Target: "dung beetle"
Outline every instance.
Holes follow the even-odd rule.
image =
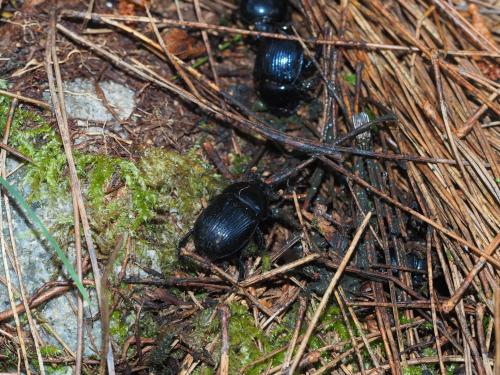
[[[312,84],[311,76],[313,66],[310,60],[306,58],[302,47],[298,42],[290,40],[272,39],[260,40],[254,67],[254,76],[260,98],[270,109],[276,112],[289,112],[295,109],[301,100],[306,94]]]
[[[415,287],[420,288],[425,285],[426,280],[426,276],[427,266],[426,259],[412,252],[411,252],[406,255],[406,265],[409,269],[414,270],[411,274],[412,282]],[[393,266],[398,266],[398,262],[396,256],[393,254],[391,254],[391,262]],[[393,271],[394,276],[399,276],[399,271]]]
[[[207,207],[203,210],[195,222],[194,226],[179,242],[178,252],[187,242],[192,235],[196,251],[214,261],[237,258],[239,267],[239,278],[243,278],[244,270],[242,253],[253,238],[260,249],[264,249],[264,239],[259,224],[267,217],[269,206],[269,198],[268,187],[263,183],[257,181],[253,182],[237,182],[230,185],[222,191],[222,193],[214,197]]]
[[[271,32],[277,24],[286,22],[289,20],[290,12],[287,0],[240,0],[239,13],[243,22],[248,25],[253,25],[257,31],[262,31]]]
[[[409,267],[413,269],[419,271],[423,272],[415,273],[417,272],[412,273],[412,281],[414,285],[418,288],[422,287],[425,284],[427,267],[426,259],[420,257],[413,253],[409,253],[407,256],[407,262]]]

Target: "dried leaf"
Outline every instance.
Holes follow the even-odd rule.
[[[329,241],[331,241],[336,231],[335,229],[329,221],[320,216],[318,216],[306,211],[302,211],[303,216],[309,221],[311,222],[315,222],[318,229],[321,234]]]
[[[483,59],[476,62],[478,67],[485,76],[489,79],[493,81],[496,81],[500,79],[500,65],[497,63]]]
[[[492,44],[496,44],[496,41],[494,39],[489,27],[487,26],[485,18],[481,15],[478,6],[475,4],[470,4],[468,8],[469,13],[471,17],[471,22],[475,29],[482,35],[489,40]],[[478,59],[477,64],[479,68],[484,75],[491,80],[495,81],[500,78],[500,66],[496,63],[493,62],[486,59]]]
[[[486,24],[484,17],[480,13],[478,6],[475,4],[470,4],[468,10],[471,16],[472,24],[477,31],[483,36],[489,40],[492,44],[496,44],[492,34],[489,28]]]
[[[128,0],[119,0],[118,7],[118,11],[120,15],[125,16],[134,16],[136,15],[135,8],[135,4],[132,2]]]
[[[168,50],[173,54],[181,59],[189,59],[198,57],[206,53],[205,47],[200,41],[195,38],[191,36],[183,29],[173,28],[163,33],[163,38]]]

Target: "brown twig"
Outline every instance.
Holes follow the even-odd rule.
[[[101,299],[101,275],[97,261],[94,243],[92,238],[89,221],[84,203],[80,182],[77,173],[72,150],[72,146],[67,117],[61,74],[58,62],[56,46],[56,9],[55,5],[50,18],[50,25],[47,39],[45,64],[49,83],[49,88],[54,109],[69,169],[72,188],[76,195],[81,220],[92,267],[98,299]],[[112,350],[108,350],[108,371],[113,375],[114,373],[114,363]]]
[[[500,288],[496,288],[494,295],[495,310],[494,311],[495,333],[495,364],[494,369],[497,374],[500,370]]]
[[[234,176],[231,173],[227,167],[222,161],[219,155],[212,144],[212,143],[208,142],[204,142],[202,146],[208,157],[216,167],[218,171],[222,174],[224,178],[230,181],[234,180]]]
[[[217,25],[212,25],[204,23],[169,19],[152,19],[161,26],[166,26],[187,27],[191,28],[202,29],[213,32],[223,32],[239,34],[247,36],[258,36],[266,38],[270,38],[288,40],[298,40],[298,38],[293,36],[281,34],[255,31]],[[348,48],[357,48],[371,50],[387,50],[407,52],[420,52],[419,48],[413,46],[409,47],[405,46],[379,43],[373,43],[362,41],[355,41],[330,39],[326,40],[322,39],[305,39],[305,43],[312,43],[322,45],[330,45]],[[135,16],[123,16],[107,14],[97,14],[93,13],[91,16],[91,21],[98,22],[107,19],[138,22],[151,22],[147,17]],[[500,57],[500,53],[487,51],[443,50],[442,54],[461,56],[481,56]],[[85,16],[85,12],[66,10],[62,13],[63,17],[80,19]]]
[[[292,364],[289,373],[293,374],[297,368],[307,346],[310,338],[329,299],[336,285],[349,261],[355,249],[357,244],[361,237],[373,213],[369,212],[358,229],[349,247],[344,256],[340,265],[329,284],[315,313],[306,332]]]
[[[307,299],[303,297],[300,297],[299,302],[299,309],[297,313],[297,317],[292,337],[288,346],[288,348],[283,361],[281,369],[281,375],[290,374],[288,370],[289,370],[290,364],[293,354],[298,338],[301,326],[304,319],[305,314],[307,305]]]
[[[48,103],[31,98],[23,96],[17,93],[12,93],[8,91],[2,90],[0,88],[0,95],[1,95],[17,99],[23,102],[27,103],[32,104],[39,107],[45,109],[50,110],[53,108]]]
[[[320,254],[316,253],[312,253],[302,258],[261,274],[250,277],[239,283],[243,287],[247,287],[266,280],[278,275],[285,273],[290,270],[308,263],[311,262],[320,257]]]
[[[230,313],[229,308],[225,305],[221,305],[219,309],[221,317],[221,332],[222,340],[221,353],[221,357],[218,374],[221,375],[228,375],[229,373],[229,327],[229,323]]]
[[[486,259],[481,256],[474,266],[474,268],[470,271],[462,282],[459,288],[455,290],[455,292],[447,301],[442,304],[442,310],[446,313],[450,313],[462,297],[465,292],[470,286],[474,279],[481,270],[486,264]],[[488,247],[485,249],[485,253],[489,255],[493,255],[500,244],[500,234],[498,234]]]
[[[430,225],[447,236],[457,241],[480,256],[484,256],[491,264],[500,269],[500,261],[489,255],[455,233],[445,228],[441,225],[421,214],[410,208],[403,205],[391,197],[376,189],[365,181],[349,172],[337,164],[322,156],[318,158],[333,169],[351,179],[358,184],[366,188],[383,199],[389,202],[398,208],[408,213],[422,221]]]

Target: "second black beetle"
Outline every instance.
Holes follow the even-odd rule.
[[[290,12],[287,0],[240,0],[239,14],[243,22],[248,25],[253,25],[257,31],[273,31],[277,24],[284,23],[289,20]]]
[[[212,260],[222,260],[235,257],[239,260],[240,272],[240,279],[243,275],[244,270],[241,256],[243,251],[253,238],[261,250],[264,246],[264,240],[259,225],[267,216],[269,203],[265,185],[258,182],[238,182],[230,185],[220,194],[216,196],[202,212],[196,220],[193,229],[179,242],[179,249],[185,245],[191,235],[193,238],[196,251]]]
[[[293,110],[297,106],[301,99],[305,97],[312,83],[312,79],[313,65],[310,60],[306,58],[302,47],[297,41],[287,40],[268,39],[260,41],[257,53],[254,68],[254,76],[260,97],[265,104],[273,110],[280,112],[288,112]]]

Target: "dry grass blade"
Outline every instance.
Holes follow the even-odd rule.
[[[474,267],[465,278],[458,289],[455,292],[448,300],[442,304],[442,310],[447,313],[448,313],[453,309],[463,296],[465,292],[470,286],[473,280],[478,274],[484,266],[486,262],[485,258],[481,257],[474,266]],[[500,244],[500,234],[495,237],[495,238],[490,245],[486,248],[485,253],[489,255],[493,255]]]
[[[293,354],[298,338],[301,326],[302,326],[307,305],[307,299],[303,297],[300,297],[299,302],[299,309],[293,335],[289,345],[284,359],[282,365],[281,370],[281,374],[284,375],[288,374],[289,367],[292,359]]]
[[[434,4],[442,10],[471,38],[483,48],[494,52],[498,54],[500,50],[488,39],[483,35],[477,32],[471,24],[464,19],[456,9],[449,4],[441,0],[433,0]]]
[[[263,273],[259,275],[256,275],[246,279],[239,284],[243,287],[247,287],[252,285],[266,280],[278,275],[285,273],[290,270],[311,262],[320,257],[320,254],[316,253],[307,255],[303,258]]]
[[[427,235],[427,250],[426,255],[427,267],[429,278],[429,291],[431,303],[431,312],[432,316],[434,333],[436,340],[436,345],[439,361],[441,375],[445,375],[446,371],[442,357],[443,357],[441,345],[441,341],[437,324],[436,307],[436,300],[434,288],[434,281],[433,276],[431,248],[432,242],[432,235],[430,230]]]
[[[82,223],[88,251],[90,256],[98,299],[100,300],[101,296],[101,274],[97,260],[94,243],[91,235],[90,225],[84,203],[80,182],[77,173],[72,150],[72,145],[69,130],[63,91],[62,79],[58,63],[56,47],[56,12],[55,8],[51,14],[51,19],[46,49],[46,67],[49,83],[51,97],[61,136],[69,168],[72,190],[76,195],[76,199],[78,203],[79,213]],[[114,374],[114,363],[112,350],[108,350],[107,357],[108,370],[110,374]],[[79,225],[77,222],[73,225]]]
[[[84,347],[84,335],[83,331],[84,327],[84,322],[83,299],[78,294],[77,299],[77,334],[76,347],[75,370],[75,375],[80,375],[82,372],[82,367]],[[72,191],[72,199],[73,221],[75,224],[75,229],[74,227],[76,265],[75,267],[80,281],[83,281],[82,258],[82,246],[81,241],[80,220],[78,207],[78,203],[76,197],[76,192]]]
[[[421,214],[403,205],[396,200],[388,196],[382,192],[376,189],[365,181],[354,175],[343,168],[330,161],[330,160],[323,157],[318,158],[333,169],[350,178],[355,182],[368,189],[393,205],[404,211],[409,213],[417,218],[430,225],[439,231],[467,247],[478,255],[483,256],[493,265],[500,269],[500,261],[499,261],[478,248],[452,231],[448,230],[441,225]]]
[[[108,355],[108,351],[112,350],[110,335],[110,315],[112,312],[110,309],[111,291],[112,289],[110,281],[110,277],[112,273],[115,261],[127,240],[128,235],[124,234],[117,239],[116,244],[105,268],[102,275],[103,285],[103,293],[99,302],[99,309],[101,316],[101,339],[102,343],[101,348],[101,361],[99,371],[101,375],[108,373],[106,370],[109,356]]]
[[[222,341],[221,354],[221,358],[219,366],[219,370],[218,375],[229,375],[229,344],[228,321],[230,318],[230,313],[229,308],[225,305],[220,306],[221,324]]]
[[[0,95],[1,95],[16,99],[26,103],[32,104],[36,106],[40,107],[44,109],[51,110],[52,108],[49,104],[35,99],[23,96],[17,93],[12,93],[8,91],[2,90],[0,88]]]

